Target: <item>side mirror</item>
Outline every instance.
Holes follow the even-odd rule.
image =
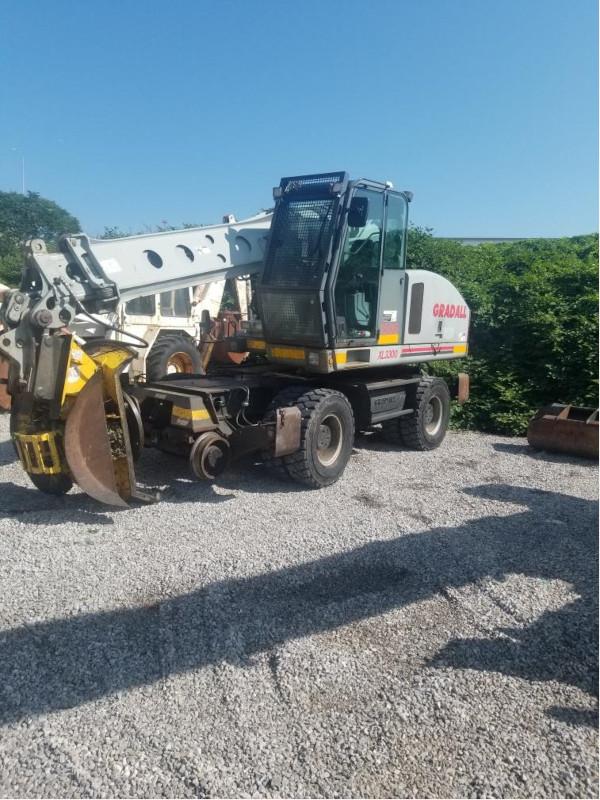
[[[348,225],[353,228],[361,228],[366,225],[368,212],[368,198],[355,196],[352,200],[348,212]]]

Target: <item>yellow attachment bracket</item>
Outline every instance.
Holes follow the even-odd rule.
[[[80,392],[98,368],[98,364],[88,355],[76,341],[72,338],[70,346],[69,357],[65,376],[63,392],[61,402],[61,407],[68,396],[75,396]]]
[[[53,475],[64,472],[56,440],[57,436],[55,432],[49,431],[44,433],[30,434],[15,433],[13,435],[19,456],[25,470],[29,473],[36,474]]]

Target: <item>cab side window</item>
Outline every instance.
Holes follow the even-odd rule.
[[[406,199],[400,195],[389,194],[388,198],[385,237],[383,255],[383,268],[388,269],[402,269],[404,262],[404,252],[406,237],[407,203]]]
[[[188,287],[161,293],[160,297],[161,315],[175,317],[188,317],[191,311]]]
[[[138,316],[154,316],[156,310],[155,299],[155,295],[148,295],[146,296],[138,297],[131,300],[126,303],[125,308],[126,313]]]

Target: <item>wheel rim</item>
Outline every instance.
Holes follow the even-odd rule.
[[[199,479],[206,480],[213,480],[221,474],[227,466],[229,462],[229,444],[220,436],[211,432],[207,432],[199,437],[192,447],[190,455],[190,464],[194,473]]]
[[[424,426],[426,433],[430,436],[435,436],[441,428],[443,416],[443,408],[442,403],[439,397],[435,396],[430,398],[425,409],[424,418]]]
[[[342,422],[338,416],[334,414],[329,414],[320,421],[317,443],[317,457],[321,465],[326,467],[332,465],[338,458],[342,450],[343,434]]]
[[[184,373],[189,374],[193,373],[193,364],[191,356],[187,353],[183,352],[177,352],[170,355],[167,364],[167,374],[180,373]]]

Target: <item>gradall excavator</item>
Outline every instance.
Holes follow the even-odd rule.
[[[196,477],[213,481],[233,458],[258,452],[272,471],[313,488],[325,487],[340,478],[351,454],[355,433],[381,426],[384,439],[420,450],[432,450],[442,442],[448,425],[451,391],[444,380],[422,373],[421,364],[467,355],[470,310],[457,289],[447,279],[426,270],[405,270],[409,191],[395,191],[392,184],[363,179],[351,180],[345,171],[283,178],[274,191],[274,213],[221,225],[112,240],[93,240],[83,234],[62,237],[57,253],[48,253],[42,240],[29,241],[20,287],[7,293],[0,309],[0,354],[10,361],[7,389],[12,398],[11,434],[23,467],[39,490],[52,494],[67,493],[74,483],[96,500],[116,506],[155,501],[159,495],[136,484],[134,464],[144,445],[187,456]],[[245,333],[228,346],[251,354],[246,363],[201,374],[168,374],[156,381],[132,380],[127,369],[145,343],[120,330],[112,315],[119,302],[141,290],[199,284],[254,273],[253,316]],[[468,376],[462,372],[452,391],[462,403],[468,397]]]

